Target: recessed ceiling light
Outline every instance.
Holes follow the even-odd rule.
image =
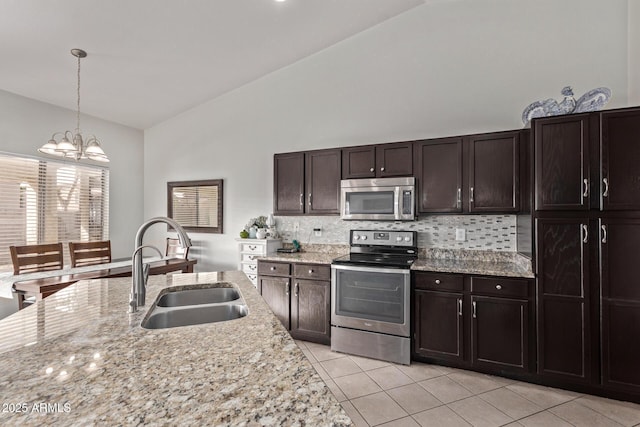
[[[287,0],[285,0],[274,0],[277,2],[283,2]]]

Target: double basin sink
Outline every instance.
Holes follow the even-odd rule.
[[[144,329],[160,329],[227,321],[245,317],[248,313],[248,309],[237,289],[230,283],[223,282],[206,285],[200,284],[192,288],[183,288],[161,293],[146,315],[141,324]]]

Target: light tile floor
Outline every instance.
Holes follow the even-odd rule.
[[[640,405],[626,402],[618,401],[525,383],[463,370],[413,362],[410,367],[361,357],[332,352],[329,346],[301,341],[295,341],[300,347],[357,427],[380,426],[496,426],[504,425],[533,427],[542,426],[640,426]]]

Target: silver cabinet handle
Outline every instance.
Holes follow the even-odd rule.
[[[372,167],[371,169],[370,167],[370,172],[374,172],[375,169]]]
[[[289,296],[290,290],[290,285],[288,281],[285,284],[285,295],[288,296]]]
[[[304,202],[304,195],[302,192],[300,195],[300,206],[303,206]]]
[[[458,301],[458,312],[459,316],[462,316],[463,314],[463,305],[462,298],[459,298]]]
[[[605,224],[601,225],[602,233],[602,237],[601,242],[605,244],[607,243],[607,228]]]
[[[604,197],[608,197],[609,193],[609,183],[608,178],[603,178],[604,190],[602,196]]]
[[[311,206],[312,204],[312,195],[313,194],[309,193],[308,198],[308,205]]]
[[[298,297],[299,293],[299,283],[296,282],[294,288],[294,296],[297,297]]]
[[[385,168],[383,167],[381,167],[381,171],[385,171]]]
[[[470,187],[470,202],[473,203],[474,201],[474,187]]]
[[[440,279],[436,279],[435,282],[435,284],[440,284],[441,283]]]
[[[276,269],[275,265],[274,267],[273,265],[270,269],[271,271],[275,271]]]
[[[456,207],[459,208],[461,207],[461,201],[462,203],[461,196],[461,188],[458,188],[457,191],[457,198]]]
[[[477,317],[477,312],[476,303],[474,300],[472,303],[472,317],[475,318]]]
[[[501,290],[502,288],[503,287],[499,284],[497,284],[496,287],[497,290]]]
[[[583,179],[584,188],[583,197],[588,197],[589,193],[589,188],[588,179]]]
[[[582,240],[584,244],[588,243],[588,227],[586,224],[582,224]]]

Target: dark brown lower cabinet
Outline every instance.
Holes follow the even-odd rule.
[[[330,282],[324,281],[300,279],[296,279],[293,288],[293,294],[291,298],[291,317],[290,332],[293,337],[299,339],[320,342],[330,345]]]
[[[293,338],[326,344],[330,344],[330,266],[313,264],[271,262],[258,260],[258,290],[274,313],[290,333]]]
[[[428,360],[494,373],[529,374],[532,366],[532,350],[533,335],[531,327],[533,290],[531,280],[483,276],[471,276],[426,272],[414,272],[414,337],[413,348],[414,356]]]
[[[592,350],[591,331],[589,256],[592,242],[598,238],[590,234],[588,217],[573,217],[569,218],[536,218],[537,264],[537,307],[538,341],[538,374],[546,379],[560,381],[570,384],[589,384],[592,380]]]
[[[520,371],[529,372],[529,328],[528,324],[529,310],[529,301],[495,297],[471,296],[472,312],[471,332],[472,342],[472,365],[483,366],[487,368],[515,372]]]
[[[600,231],[599,235],[601,276],[600,286],[601,300],[601,365],[602,383],[605,388],[618,391],[631,392],[640,395],[640,251],[637,246],[640,239],[640,218],[600,218],[599,225]]]
[[[422,356],[462,362],[464,357],[463,348],[463,332],[462,293],[456,293],[416,290],[414,303],[415,317],[415,334],[414,351]]]

